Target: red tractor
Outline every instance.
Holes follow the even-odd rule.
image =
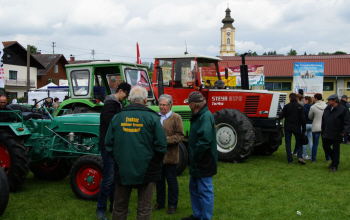
[[[228,75],[219,73],[219,64],[220,58],[214,57],[189,54],[177,56],[167,56],[155,58],[154,72],[152,77],[153,87],[156,97],[163,93],[172,95],[174,100],[174,105],[185,105],[188,95],[193,91],[200,91],[206,98],[209,109],[214,115],[217,128],[217,147],[219,154],[219,159],[223,161],[240,162],[247,158],[252,152],[267,155],[269,155],[276,151],[282,142],[282,126],[277,116],[285,103],[286,94],[277,92],[272,92],[265,90],[246,90],[249,88],[247,67],[244,62],[245,53],[242,57],[241,74],[242,85],[240,89],[236,89],[227,83]],[[211,72],[216,78],[216,82],[211,84],[209,80],[204,81],[204,76]],[[189,120],[191,114],[189,114],[184,121]]]

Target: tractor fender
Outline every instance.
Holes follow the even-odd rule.
[[[6,127],[10,129],[13,132],[15,136],[21,136],[30,135],[31,133],[31,132],[23,123],[19,122],[15,123],[8,123],[8,125],[7,126],[3,126],[3,124],[0,128],[6,128]]]

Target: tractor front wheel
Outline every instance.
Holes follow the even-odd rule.
[[[217,148],[218,152],[219,160],[223,161],[234,162],[241,162],[247,158],[251,154],[255,140],[255,134],[253,126],[249,119],[241,112],[237,110],[233,109],[223,109],[214,113],[217,132],[216,131]]]
[[[79,158],[73,165],[71,170],[70,179],[70,184],[73,191],[78,198],[89,200],[96,200],[100,189],[100,184],[102,180],[102,160],[101,156],[86,155]]]
[[[30,169],[33,173],[36,178],[44,180],[50,180],[54,181],[56,180],[60,180],[64,178],[69,174],[71,166],[71,161],[67,159],[63,158],[56,158],[58,159],[54,159],[50,160],[48,159],[37,162],[32,162],[30,165]]]
[[[16,142],[14,138],[10,134],[6,133],[2,133],[0,136],[0,167],[2,167],[7,175],[10,189],[12,192],[19,190],[24,183],[26,177],[29,171],[28,164],[28,159],[25,148],[22,144]]]
[[[3,169],[3,168],[0,167],[0,216],[2,216],[7,206],[9,198],[9,188],[6,174]]]

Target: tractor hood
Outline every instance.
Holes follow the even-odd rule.
[[[100,113],[82,113],[78,114],[72,114],[61,116],[55,117],[54,122],[55,120],[55,124],[54,129],[57,132],[75,132],[88,133],[93,134],[97,136],[99,135],[100,117]]]

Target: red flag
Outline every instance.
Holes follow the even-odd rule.
[[[136,63],[138,64],[142,64],[142,62],[140,56],[139,45],[137,41],[136,47],[137,51],[136,50],[137,54],[137,59]]]

